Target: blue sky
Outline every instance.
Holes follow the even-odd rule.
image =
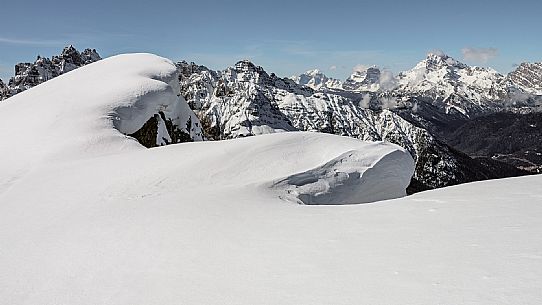
[[[504,73],[512,70],[514,65],[524,61],[542,61],[542,1],[461,0],[451,1],[375,1],[302,1],[211,1],[207,0],[189,1],[101,1],[58,0],[53,2],[28,0],[3,2],[0,12],[0,77],[5,80],[13,74],[13,64],[22,61],[33,61],[37,54],[48,56],[59,53],[64,45],[73,44],[79,49],[96,48],[102,56],[131,52],[152,52],[175,60],[186,59],[220,70],[242,59],[250,59],[270,72],[274,72],[281,76],[296,74],[312,68],[318,68],[331,76],[344,79],[356,65],[376,65],[396,72],[411,68],[431,50],[440,50],[468,64],[490,66]]]

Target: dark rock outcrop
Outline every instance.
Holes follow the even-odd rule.
[[[64,48],[60,55],[54,56],[51,59],[39,56],[33,63],[19,63],[15,65],[15,76],[11,78],[5,90],[0,89],[0,100],[5,99],[16,94],[33,87],[60,75],[96,61],[100,60],[101,58],[95,49],[86,49],[81,53],[75,49],[72,45]]]

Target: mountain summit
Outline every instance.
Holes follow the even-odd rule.
[[[6,89],[2,90],[0,85],[0,100],[4,99],[26,90],[62,74],[102,59],[95,49],[86,49],[82,52],[77,51],[72,45],[64,47],[60,55],[54,56],[51,59],[39,56],[33,63],[18,63],[15,67],[15,76],[10,79]]]
[[[290,78],[297,83],[301,85],[307,86],[311,88],[316,90],[330,88],[339,88],[343,85],[340,80],[334,79],[327,76],[324,73],[317,69],[306,71],[306,72],[297,76],[293,76]]]

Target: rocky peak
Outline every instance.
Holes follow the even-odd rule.
[[[529,93],[538,95],[542,95],[542,62],[537,63],[523,63],[518,66],[514,71],[510,72],[507,76],[507,80],[512,86],[516,86]]]
[[[5,85],[3,81],[0,78],[0,101],[8,97],[9,88]]]
[[[263,68],[260,67],[253,64],[251,61],[247,60],[242,60],[238,62],[237,62],[234,67],[236,72],[239,73],[254,72],[258,72],[263,71]]]
[[[81,54],[80,53],[83,64],[87,64],[100,60],[101,58],[96,49],[91,49],[87,48]]]
[[[7,88],[2,95],[4,99],[35,86],[55,77],[90,63],[100,60],[101,58],[95,49],[86,49],[80,54],[71,44],[63,49],[60,55],[54,56],[50,59],[45,57],[37,56],[36,60],[32,63],[19,63],[15,65],[15,76],[10,79]]]
[[[181,77],[188,77],[194,74],[199,73],[203,71],[211,71],[206,67],[202,65],[198,65],[193,62],[188,63],[188,62],[183,60],[179,62],[175,65],[179,68]]]
[[[364,70],[358,70],[354,71],[350,77],[345,81],[342,87],[343,89],[353,91],[377,91],[379,88],[380,79],[381,75],[381,71],[377,66],[372,66]]]
[[[452,68],[459,69],[463,69],[468,68],[468,65],[464,64],[449,56],[441,52],[429,52],[426,57],[420,64],[424,66],[427,71],[435,71],[439,69],[445,68],[449,69]]]
[[[295,82],[300,85],[309,87],[315,90],[330,88],[338,88],[343,84],[339,80],[328,77],[324,73],[317,69],[313,69],[308,71],[298,76],[292,76],[291,79]]]
[[[234,67],[226,70],[225,73],[230,75],[230,79],[237,79],[237,81],[245,83],[266,84],[272,82],[272,79],[265,71],[261,66],[257,66],[248,60],[242,60],[237,62]]]
[[[72,46],[74,45],[69,45],[63,49],[61,53],[57,58],[66,62],[69,63],[80,66],[84,63],[83,62],[81,56],[81,54]],[[54,56],[53,59],[55,58]]]

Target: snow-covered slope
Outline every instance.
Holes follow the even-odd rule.
[[[185,106],[174,89],[178,71],[170,61],[146,53],[112,57],[73,71],[0,103],[0,137],[10,144],[0,146],[0,300],[2,304],[144,305],[191,304],[406,304],[536,304],[542,297],[542,245],[537,241],[542,231],[541,176],[478,183],[433,191],[391,201],[363,205],[319,206],[293,204],[288,200],[317,203],[352,203],[375,193],[355,191],[354,185],[379,190],[397,190],[412,173],[412,160],[404,150],[390,144],[365,142],[350,138],[325,134],[292,132],[224,141],[189,143],[146,149],[122,133],[131,133],[159,110]],[[41,115],[27,112],[32,104]],[[57,90],[69,84],[76,84],[68,90]],[[24,116],[24,125],[14,121]]]
[[[64,74],[45,83],[27,90],[0,103],[0,127],[1,137],[5,144],[0,146],[0,155],[3,163],[0,189],[4,188],[21,173],[30,170],[33,163],[39,164],[53,160],[61,160],[68,156],[77,156],[82,157],[117,152],[142,147],[133,138],[123,135],[133,133],[140,129],[148,119],[161,112],[195,140],[201,140],[201,129],[195,124],[199,122],[182,97],[178,97],[178,75],[176,67],[168,60],[147,54],[133,54],[109,58]],[[187,121],[192,121],[189,131],[185,128]],[[157,142],[163,139],[157,138]]]
[[[448,114],[456,114],[468,117],[482,114],[499,107],[498,102],[507,99],[507,89],[504,83],[504,76],[492,69],[468,66],[444,54],[431,53],[411,70],[400,73],[398,77],[399,86],[394,94],[427,101]]]
[[[542,62],[537,63],[523,63],[518,66],[515,70],[511,72],[507,75],[507,79],[512,85],[517,87],[528,93],[538,95],[542,95]]]

